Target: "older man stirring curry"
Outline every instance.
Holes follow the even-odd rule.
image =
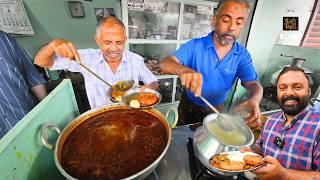
[[[157,79],[145,65],[142,57],[132,52],[124,50],[125,42],[127,38],[125,34],[125,27],[119,19],[111,16],[107,16],[98,24],[95,40],[100,49],[81,49],[77,51],[75,47],[71,42],[61,39],[55,39],[39,51],[35,58],[35,64],[44,67],[49,67],[53,70],[65,69],[74,72],[80,72],[84,75],[86,91],[91,108],[98,107],[107,104],[112,103],[107,92],[109,87],[104,84],[76,62],[66,60],[74,60],[79,61],[92,70],[105,80],[113,84],[121,80],[132,79],[137,83],[142,80],[146,87],[156,89],[158,86]]]

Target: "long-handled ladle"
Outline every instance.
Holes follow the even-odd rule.
[[[232,124],[227,122],[230,122],[228,121],[230,120],[225,121],[226,118],[229,118],[225,116],[227,115],[222,114],[201,95],[200,94],[199,98],[206,103],[209,107],[211,109],[216,113],[218,114],[217,118],[217,122],[220,126],[221,127],[225,130],[228,131],[234,131],[234,128]],[[226,122],[227,123],[229,124],[227,126]]]

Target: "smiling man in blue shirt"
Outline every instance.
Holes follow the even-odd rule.
[[[202,121],[205,116],[212,112],[198,96],[201,94],[212,104],[221,110],[230,90],[238,77],[242,84],[247,90],[249,95],[249,99],[238,106],[238,109],[248,108],[251,113],[246,120],[247,123],[253,130],[261,125],[260,120],[260,112],[259,105],[263,91],[253,66],[251,57],[247,50],[235,41],[239,35],[246,22],[250,8],[249,3],[244,0],[223,0],[218,6],[217,14],[212,19],[212,23],[215,29],[205,37],[192,39],[184,45],[172,55],[163,59],[160,65],[161,69],[165,72],[180,75],[182,85],[187,89],[182,95],[179,106],[179,119],[178,124],[188,124]]]

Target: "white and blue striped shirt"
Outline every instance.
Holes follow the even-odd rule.
[[[149,84],[157,80],[150,70],[145,66],[143,59],[140,55],[134,53],[127,50],[123,52],[122,60],[115,73],[113,73],[111,69],[105,60],[102,54],[100,49],[83,49],[78,51],[82,63],[101,77],[106,81],[113,85],[114,84],[121,80],[132,79],[135,81],[135,85],[138,85],[138,82],[141,81],[145,84]],[[83,68],[75,61],[70,61],[65,58],[60,57],[56,57],[54,64],[51,69],[54,70],[60,70],[64,69],[73,72],[79,72],[83,74],[85,85],[86,91],[91,108],[95,108],[104,105],[112,103],[108,94],[109,87],[87,71]]]
[[[34,98],[30,93],[30,88],[37,85],[46,83],[45,81],[39,73],[24,50],[18,45],[14,38],[10,37],[5,32],[0,31],[0,102],[0,139],[21,119],[35,106],[37,102]]]

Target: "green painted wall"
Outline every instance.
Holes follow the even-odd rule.
[[[270,85],[270,81],[271,75],[275,72],[281,68],[278,67],[288,64],[288,63],[290,59],[285,57],[281,57],[280,54],[284,54],[293,55],[296,57],[300,57],[306,59],[305,63],[303,65],[304,68],[307,68],[314,71],[312,78],[314,82],[313,93],[314,93],[319,85],[320,81],[320,66],[319,62],[320,54],[320,49],[308,48],[297,47],[293,46],[275,45],[273,48],[270,58],[268,59],[268,63],[264,74],[262,78],[261,79],[263,86],[268,86]]]
[[[39,48],[52,39],[56,37],[64,38],[72,41],[79,48],[97,47],[94,41],[94,37],[96,21],[93,7],[107,7],[116,9],[116,0],[102,0],[82,1],[85,13],[85,18],[72,18],[69,14],[67,6],[67,1],[61,0],[24,0],[24,4],[28,15],[35,32],[35,36],[25,37],[16,37],[20,44],[25,48],[29,55],[33,58]],[[261,80],[264,86],[268,86],[268,81],[272,73],[276,71],[278,67],[287,63],[286,59],[280,56],[281,53],[294,55],[298,57],[302,57],[307,59],[305,66],[315,71],[313,77],[317,86],[319,83],[318,69],[320,69],[320,65],[317,61],[320,51],[316,49],[304,48],[289,46],[276,45],[277,38],[282,29],[282,20],[283,14],[291,0],[259,0],[255,12],[249,37],[247,44],[247,48],[251,54],[254,61],[254,65]],[[237,88],[233,101],[244,95],[245,91],[241,88]]]
[[[58,38],[56,37],[67,39],[71,41],[79,48],[93,48],[97,47],[95,43],[94,38],[96,23],[96,19],[94,11],[94,7],[113,8],[116,10],[116,0],[103,0],[81,1],[84,8],[85,16],[84,18],[72,18],[69,14],[69,10],[67,5],[67,1],[63,0],[23,0],[26,11],[28,16],[30,20],[35,33],[35,36],[23,37],[17,37],[18,42],[23,46],[30,56],[33,58],[40,47],[47,43],[54,38]]]
[[[264,87],[269,85],[269,81],[272,73],[276,72],[280,67],[288,63],[289,58],[281,57],[280,53],[292,55],[303,58],[307,59],[304,65],[304,67],[311,69],[315,71],[312,76],[316,86],[313,87],[313,93],[319,85],[320,79],[320,65],[319,61],[320,53],[320,49],[305,48],[293,46],[277,45],[276,41],[279,35],[282,30],[282,18],[285,11],[290,3],[290,0],[259,0],[256,9],[247,45],[247,49],[248,49],[253,59],[256,70]],[[238,86],[233,99],[233,102],[236,102],[243,97],[246,93],[244,89]]]
[[[297,57],[305,58],[306,60],[303,67],[313,70],[314,74],[312,75],[315,85],[313,88],[314,92],[319,85],[320,77],[320,66],[319,61],[320,53],[320,49],[306,48],[295,46],[277,45],[276,41],[279,35],[282,30],[282,18],[286,9],[290,3],[290,0],[284,0],[280,1],[274,0],[259,0],[258,5],[255,16],[253,21],[252,30],[249,37],[248,48],[254,60],[254,64],[260,76],[261,82],[264,87],[269,85],[270,79],[272,74],[278,70],[282,66],[288,64],[290,58],[282,57],[281,58],[280,54],[284,54],[293,55]]]

